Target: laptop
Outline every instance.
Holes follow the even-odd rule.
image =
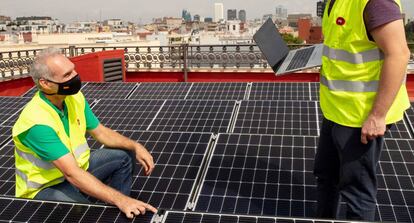
[[[294,50],[290,50],[277,29],[271,18],[269,18],[254,35],[253,38],[269,64],[272,68],[276,75],[280,75],[310,68],[320,66],[322,65],[323,44],[319,44]]]

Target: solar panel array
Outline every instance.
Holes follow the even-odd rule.
[[[151,176],[144,176],[139,167],[134,174],[131,196],[158,207],[161,211],[158,215],[137,216],[133,221],[138,222],[314,222],[316,202],[315,195],[315,181],[312,171],[322,117],[318,101],[318,83],[100,83],[85,83],[82,89],[95,114],[103,124],[144,145],[153,155],[156,166]],[[0,106],[4,107],[0,113],[0,221],[63,222],[124,222],[128,221],[118,209],[98,203],[94,205],[75,204],[58,202],[32,201],[14,198],[14,150],[10,135],[12,126],[22,108],[36,90],[32,88],[22,97],[0,97]],[[378,166],[378,201],[376,217],[377,221],[414,222],[414,143],[413,137],[414,109],[406,111],[404,120],[392,126],[386,137],[385,147]],[[89,136],[88,141],[93,151],[103,147]],[[341,204],[341,217],[344,217],[344,204]]]

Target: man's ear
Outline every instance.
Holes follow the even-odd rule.
[[[43,90],[45,87],[48,88],[48,83],[45,79],[41,78],[40,78],[38,82],[39,82],[39,85]]]
[[[39,81],[39,85],[41,88],[42,89],[48,91],[52,90],[53,89],[50,83],[51,82],[49,82],[43,78],[40,78]]]

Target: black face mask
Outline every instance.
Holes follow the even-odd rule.
[[[81,88],[81,80],[79,74],[78,74],[71,79],[65,82],[61,83],[56,82],[46,79],[48,81],[52,83],[54,83],[58,85],[58,89],[57,93],[48,94],[43,92],[44,94],[51,95],[73,95],[77,93],[78,93]]]

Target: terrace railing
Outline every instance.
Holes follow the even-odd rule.
[[[190,45],[184,44],[173,46],[121,46],[111,47],[107,46],[103,47],[91,46],[87,47],[81,46],[70,46],[65,48],[61,48],[63,54],[69,57],[83,55],[89,53],[110,50],[124,50],[125,63],[127,71],[183,71],[185,75],[190,71],[197,70],[209,70],[213,69],[226,70],[270,70],[269,66],[262,54],[257,46],[252,44],[230,45]],[[35,57],[43,49],[32,49],[6,52],[0,52],[0,80],[4,80],[25,77],[30,71],[30,67]],[[303,47],[309,45],[300,44],[298,45],[288,45],[292,49]],[[410,43],[409,46],[414,58],[414,43]]]

